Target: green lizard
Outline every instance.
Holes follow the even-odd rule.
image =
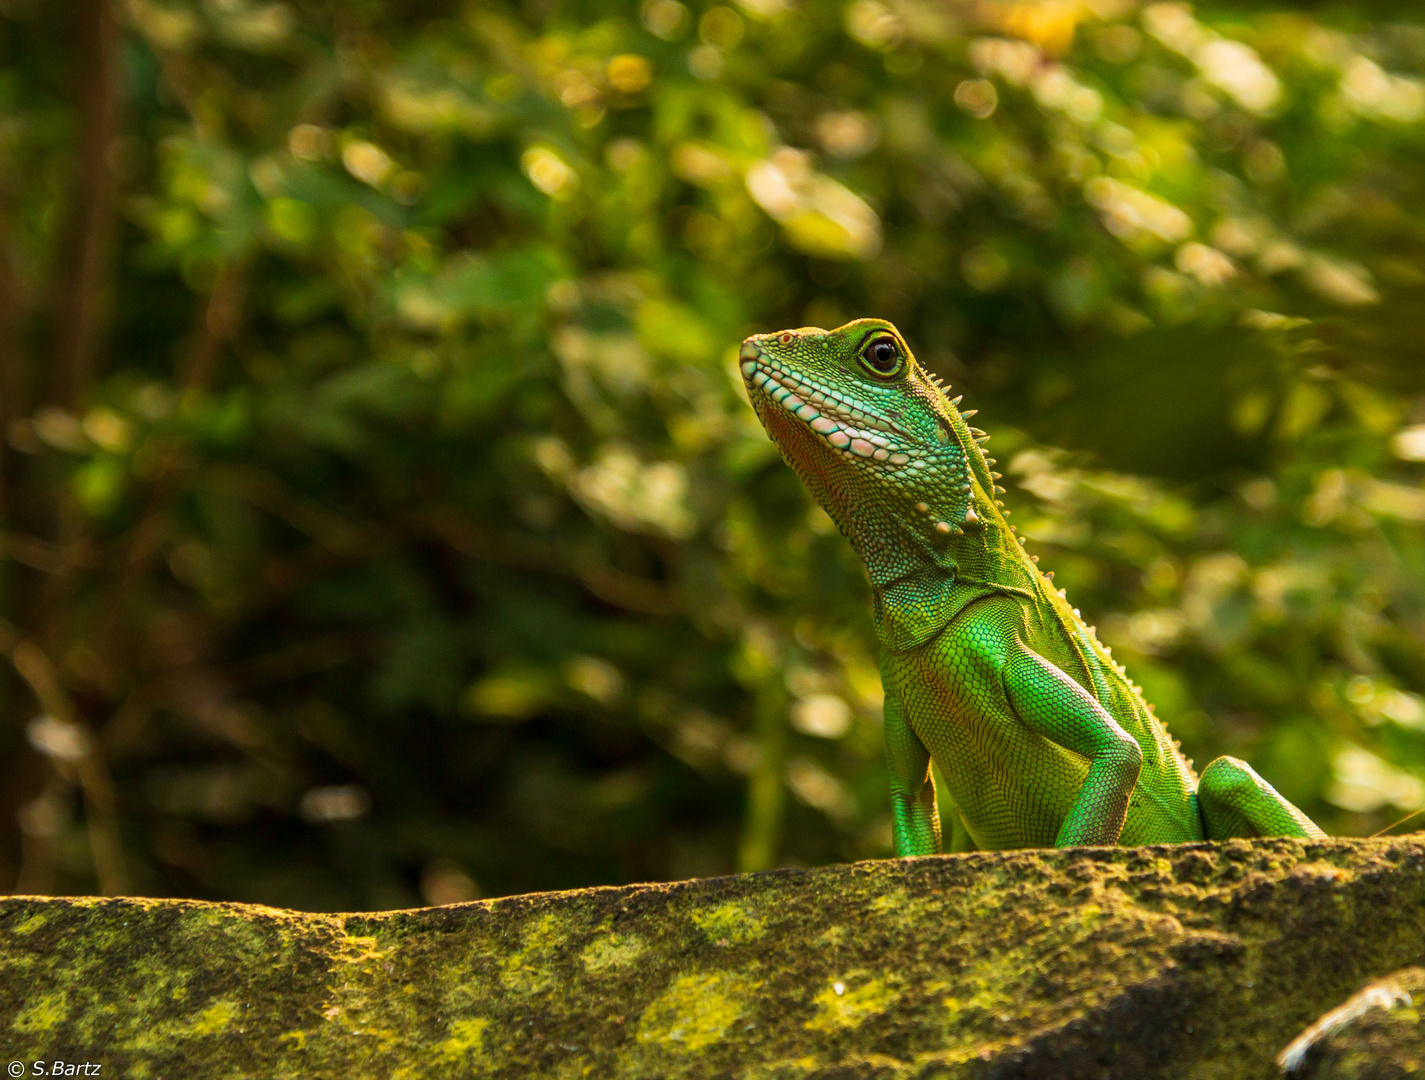
[[[934,760],[970,840],[981,849],[1154,843],[1272,835],[1324,837],[1320,829],[1241,760],[1221,756],[1198,778],[1127,674],[1023,549],[996,501],[996,475],[977,441],[982,435],[916,361],[894,325],[864,318],[832,331],[806,328],[750,337],[741,345],[740,368],[758,417],[778,448],[863,559],[874,596],[874,627],[882,648],[886,752],[891,778],[896,855],[936,854],[942,845],[931,767]]]

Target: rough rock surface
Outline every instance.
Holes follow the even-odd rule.
[[[160,900],[15,898],[0,899],[0,1061],[98,1063],[107,1077],[381,1077],[726,1077],[741,1080],[830,1080],[1005,1077],[1238,1078],[1278,1076],[1274,1058],[1303,1029],[1372,980],[1425,958],[1425,837],[1374,841],[1263,840],[1161,847],[1031,851],[881,861],[669,884],[532,895],[435,909],[360,915],[305,914],[250,906]]]
[[[1425,1076],[1425,1029],[1420,1022],[1425,1003],[1425,968],[1411,967],[1375,981],[1320,1018],[1288,1047],[1279,1060],[1290,1080],[1403,1080]]]

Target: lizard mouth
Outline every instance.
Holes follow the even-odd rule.
[[[830,447],[848,458],[870,459],[896,466],[911,465],[918,468],[922,463],[907,452],[907,440],[902,433],[856,407],[834,392],[819,386],[777,364],[776,360],[749,342],[744,344],[739,357],[740,370],[749,392],[762,397],[800,421]]]

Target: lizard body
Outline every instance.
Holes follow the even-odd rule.
[[[1128,675],[1023,549],[995,499],[995,478],[966,415],[920,367],[894,325],[866,318],[831,331],[811,327],[754,336],[742,343],[740,368],[756,413],[779,450],[860,555],[872,586],[874,627],[882,648],[886,748],[891,780],[896,855],[930,854],[941,850],[940,820],[929,766],[934,758],[969,839],[980,849],[1177,842],[1238,836],[1325,834],[1241,760],[1219,757],[1198,778]]]

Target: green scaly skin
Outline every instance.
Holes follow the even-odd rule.
[[[1154,843],[1276,835],[1323,837],[1324,833],[1241,760],[1219,757],[1198,778],[1133,682],[1025,552],[1000,510],[991,466],[966,418],[917,363],[894,325],[864,318],[830,332],[812,327],[750,337],[742,346],[739,363],[756,413],[783,456],[838,525],[865,564],[874,594],[874,627],[881,643],[887,757],[891,775],[895,850],[899,856],[937,853],[941,849],[940,820],[929,766],[935,760],[968,838],[981,849]]]

